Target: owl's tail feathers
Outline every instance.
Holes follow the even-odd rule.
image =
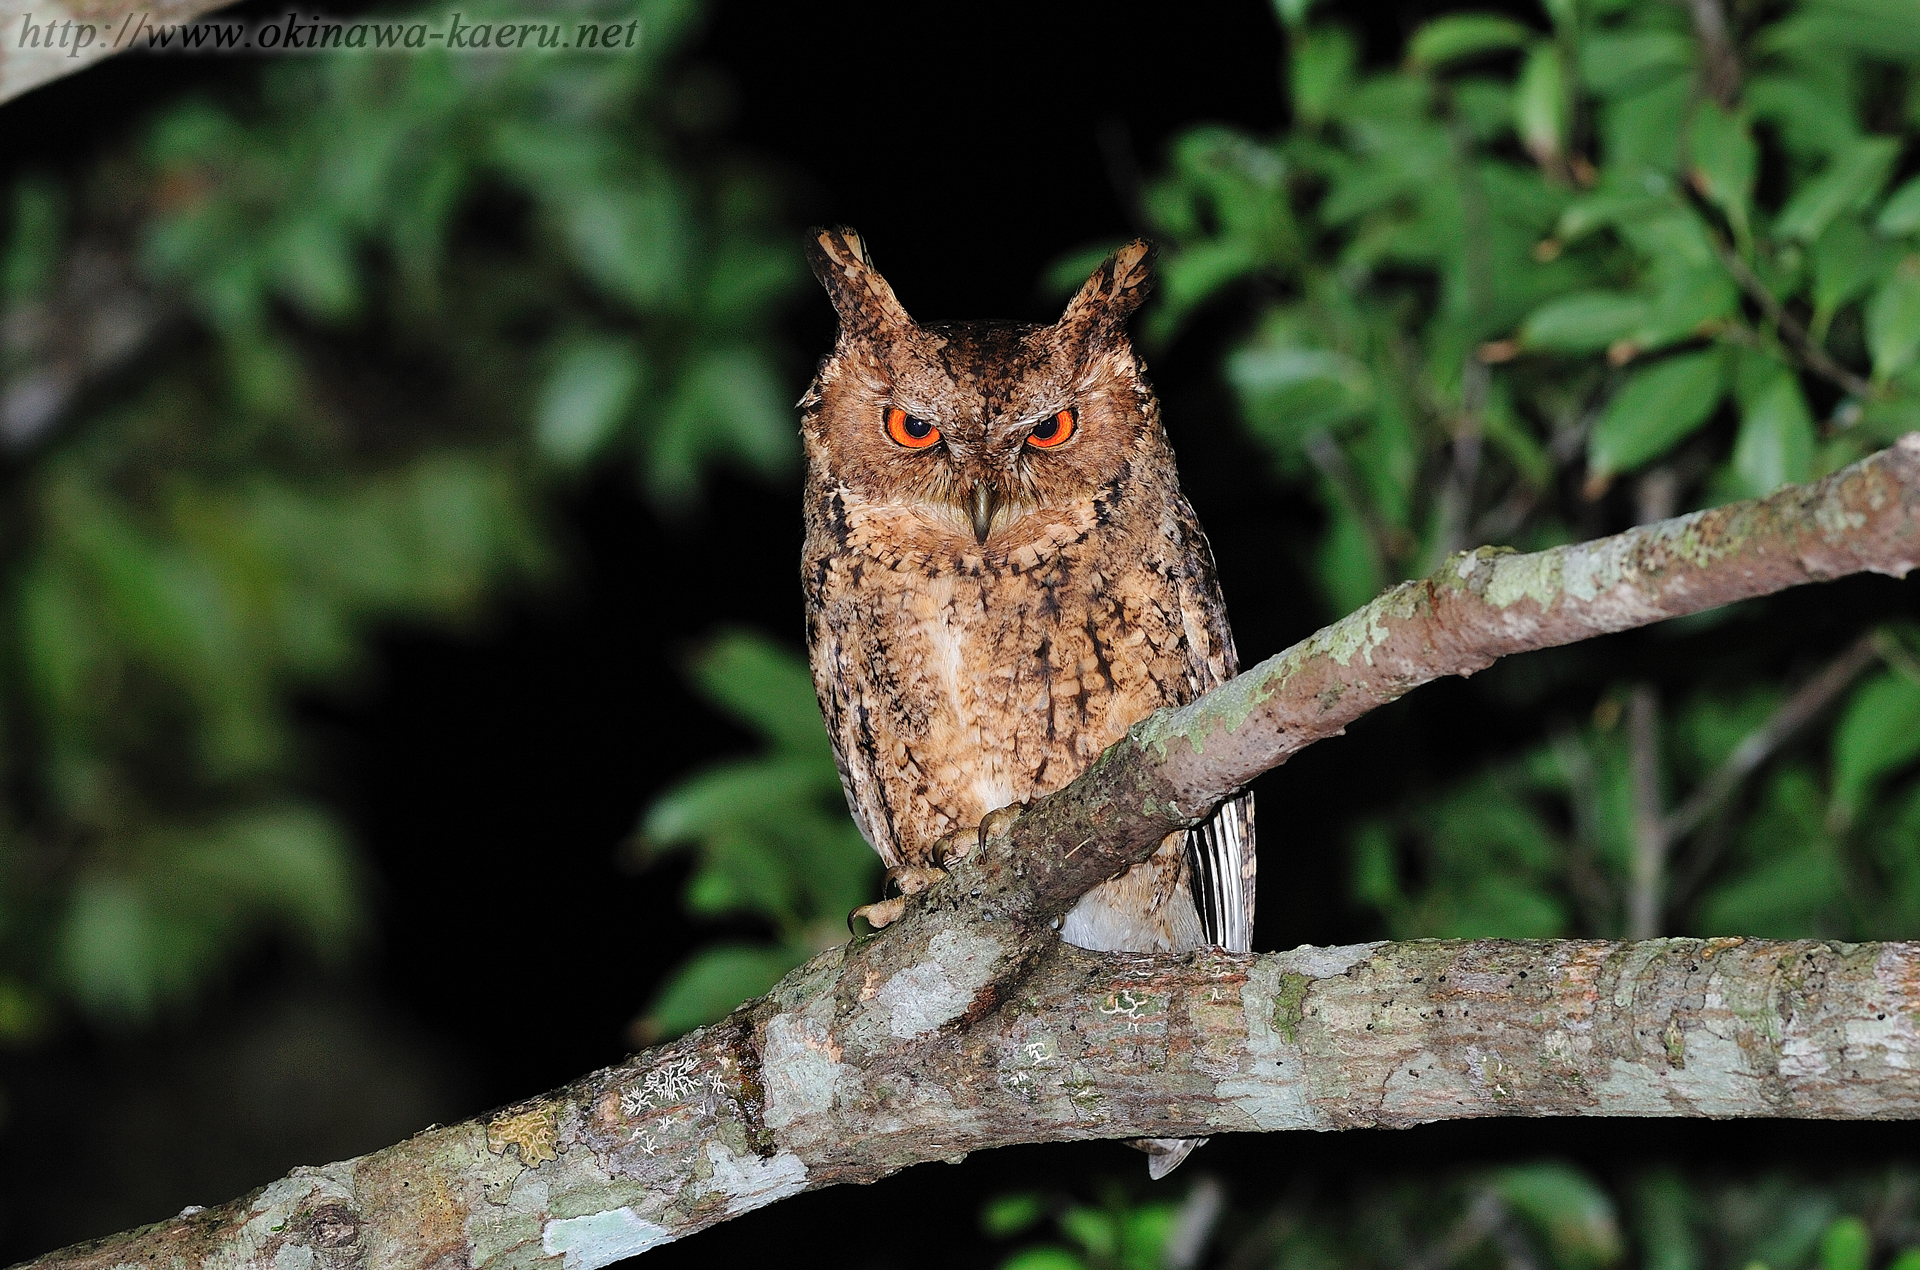
[[[1209,1140],[1204,1138],[1144,1138],[1129,1141],[1129,1145],[1147,1153],[1149,1157],[1148,1165],[1150,1179],[1157,1181],[1165,1177],[1177,1168],[1198,1147],[1205,1144]]]

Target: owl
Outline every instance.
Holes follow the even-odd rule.
[[[1209,546],[1180,485],[1156,400],[1127,336],[1126,321],[1148,292],[1150,246],[1138,240],[1107,258],[1049,327],[987,322],[919,325],[908,315],[852,230],[812,232],[807,253],[840,318],[836,343],[800,404],[807,469],[803,569],[812,673],[852,815],[903,891],[915,891],[978,840],[989,817],[1065,786],[1149,712],[1188,701],[1236,673],[1237,660]],[[1090,950],[1177,952],[1208,944],[1250,950],[1255,876],[1252,796],[1226,802],[1202,828],[1170,835],[1151,858],[1082,896],[1063,919],[1061,938]],[[1194,1144],[1177,1139],[1146,1142],[1156,1178],[1173,1168]],[[879,904],[868,911],[878,923],[892,914]]]

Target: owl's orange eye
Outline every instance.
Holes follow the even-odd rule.
[[[1033,429],[1029,434],[1028,441],[1037,448],[1048,449],[1062,445],[1075,433],[1077,420],[1075,412],[1070,408],[1059,412]]]
[[[908,415],[906,411],[898,407],[890,407],[885,414],[886,431],[890,439],[901,446],[911,449],[924,449],[941,441],[941,432],[927,421]]]

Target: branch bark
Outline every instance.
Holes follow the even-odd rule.
[[[239,1201],[43,1257],[34,1266],[444,1270],[542,1265],[590,1270],[807,1189],[877,1179],[915,1164],[1016,1142],[1400,1125],[1485,1115],[1644,1115],[1916,1118],[1920,1109],[1920,945],[1710,941],[1377,944],[1251,956],[1208,950],[1180,958],[1087,954],[1060,944],[1051,929],[1078,894],[1147,855],[1260,773],[1425,681],[1477,671],[1507,653],[1553,646],[1865,569],[1902,576],[1920,560],[1920,434],[1818,483],[1531,556],[1490,549],[1461,554],[1184,708],[1150,716],[1069,787],[1030,806],[882,933],[822,954],[723,1022],[549,1094],[351,1161],[295,1172]]]
[[[85,68],[116,53],[135,47],[144,22],[157,28],[184,23],[224,5],[231,0],[0,0],[0,103],[50,81]]]

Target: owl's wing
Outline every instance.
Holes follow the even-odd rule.
[[[1191,893],[1208,942],[1235,952],[1251,951],[1255,906],[1257,862],[1254,829],[1254,797],[1249,791],[1224,802],[1209,820],[1189,833],[1186,847]],[[1215,573],[1211,552],[1190,510],[1182,505],[1192,567],[1177,589],[1187,636],[1188,678],[1197,696],[1237,674],[1237,657]]]
[[[876,769],[877,747],[864,701],[869,687],[865,666],[848,654],[848,641],[827,614],[817,609],[810,622],[810,659],[813,676],[848,808],[861,833],[890,869],[902,863],[892,819]]]
[[[1235,952],[1251,952],[1257,860],[1254,848],[1254,795],[1249,791],[1222,804],[1208,821],[1188,833],[1187,848],[1191,891],[1208,942]]]

